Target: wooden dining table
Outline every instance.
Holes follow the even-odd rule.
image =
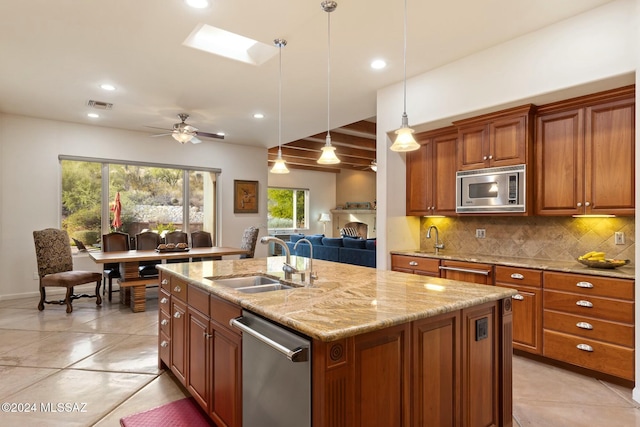
[[[140,277],[138,268],[141,261],[157,261],[161,264],[163,260],[192,258],[214,257],[218,258],[224,256],[245,254],[249,251],[240,248],[228,247],[198,247],[183,251],[137,250],[107,252],[97,251],[89,251],[88,256],[98,264],[119,263],[120,276],[117,280],[120,288],[120,302],[129,306],[133,312],[140,312],[145,311],[146,295],[146,286],[152,284],[158,284],[158,277]]]

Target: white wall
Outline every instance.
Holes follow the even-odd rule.
[[[197,145],[190,144],[180,145],[171,138],[151,138],[144,133],[0,114],[0,271],[4,272],[0,285],[0,299],[38,294],[38,281],[33,279],[33,273],[37,272],[32,230],[60,226],[60,175],[58,155],[68,155],[217,168],[222,170],[219,180],[220,224],[218,232],[220,245],[239,247],[243,229],[252,225],[261,226],[261,235],[266,234],[266,224],[267,150],[263,148],[235,145],[217,141],[207,141]],[[233,183],[234,179],[259,181],[259,214],[233,214]],[[75,269],[101,270],[85,255],[74,258]],[[255,256],[266,256],[266,246],[258,245]]]
[[[323,228],[322,223],[318,222],[321,213],[330,211],[335,208],[336,198],[336,174],[332,173],[302,170],[296,169],[290,169],[290,174],[268,174],[268,185],[273,187],[294,188],[302,188],[310,190],[309,211],[309,229],[299,231],[306,234],[312,234],[323,233]],[[331,230],[331,223],[327,223],[327,230]]]
[[[425,130],[448,125],[452,120],[530,102],[542,103],[634,83],[638,49],[636,0],[618,0],[593,10],[462,59],[408,80],[407,85],[407,112],[410,124],[417,130]],[[378,268],[387,269],[390,261],[389,250],[419,248],[418,218],[405,217],[405,156],[388,150],[391,143],[387,133],[400,127],[402,110],[402,83],[378,91],[377,104],[377,126]]]

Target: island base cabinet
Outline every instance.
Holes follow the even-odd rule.
[[[512,426],[512,378],[511,374],[512,338],[511,298],[493,302],[328,343],[313,341],[313,379],[314,389],[312,406],[313,426],[338,427],[428,427],[460,426],[465,427]]]

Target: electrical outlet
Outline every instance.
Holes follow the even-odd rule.
[[[486,237],[486,230],[484,229],[476,229],[476,238],[482,238],[482,239]]]
[[[39,278],[39,276],[37,272],[33,272],[33,280],[38,280]]]
[[[624,245],[625,243],[625,237],[624,232],[615,232],[614,236],[615,238],[615,244],[618,245]]]

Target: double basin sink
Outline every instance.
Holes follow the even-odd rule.
[[[279,280],[263,276],[258,275],[254,276],[240,277],[221,279],[209,279],[219,285],[231,288],[244,293],[260,293],[294,288],[293,286],[282,284]]]

